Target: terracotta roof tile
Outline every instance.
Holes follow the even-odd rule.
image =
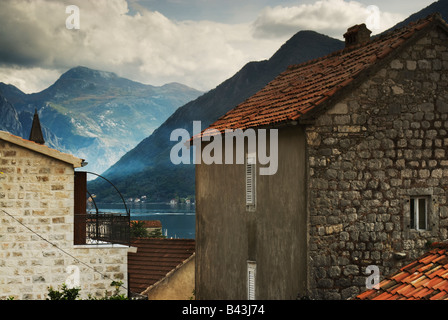
[[[159,220],[134,220],[130,222],[137,222],[142,223],[145,228],[158,228],[162,227],[161,221]]]
[[[137,293],[141,293],[149,287],[165,277],[168,273],[183,263],[195,253],[195,240],[189,239],[140,239],[132,241],[132,246],[137,248],[137,253],[128,253],[128,263],[129,285],[131,292]]]
[[[355,297],[355,299],[362,300],[411,300],[415,299],[448,300],[448,270],[446,267],[446,262],[448,258],[448,244],[444,244],[436,243],[431,250],[402,268],[379,283],[379,289],[373,289],[367,290]]]
[[[222,133],[227,129],[243,129],[268,125],[274,125],[285,122],[297,120],[317,108],[321,106],[337,93],[349,84],[357,79],[360,74],[376,64],[395,50],[401,47],[413,36],[432,23],[446,23],[437,15],[431,15],[426,18],[402,28],[373,39],[362,45],[358,45],[340,50],[324,57],[297,65],[293,65],[289,67],[257,93],[220,118],[209,127],[217,130]]]

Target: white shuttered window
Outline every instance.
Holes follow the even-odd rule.
[[[255,291],[256,271],[256,262],[252,261],[248,261],[247,268],[247,288],[248,300],[255,300],[256,294],[255,296]]]
[[[256,158],[255,154],[248,154],[246,158],[246,205],[250,206],[254,206],[255,204],[255,178],[256,162]]]

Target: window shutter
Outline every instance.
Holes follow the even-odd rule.
[[[247,284],[248,300],[255,300],[255,289],[256,269],[256,263],[254,262],[248,262],[248,267]]]
[[[411,197],[410,202],[410,228],[418,230],[427,230],[428,226],[428,215],[429,197]]]
[[[74,245],[81,245],[86,243],[86,203],[87,183],[86,172],[80,172],[76,171],[74,178]]]
[[[426,199],[424,198],[419,198],[418,201],[419,201],[418,214],[419,214],[418,219],[419,225],[418,223],[418,228],[421,230],[425,230],[426,228],[426,219],[427,213],[426,206]]]
[[[247,155],[246,170],[246,205],[255,205],[255,157],[251,155]]]

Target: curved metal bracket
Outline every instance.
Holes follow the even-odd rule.
[[[111,181],[104,177],[96,173],[87,171],[83,171],[89,174],[92,174],[103,179],[113,186],[114,188],[117,192],[121,198],[125,208],[126,212],[126,214],[130,216],[130,208],[129,210],[124,199],[122,195],[118,189]]]

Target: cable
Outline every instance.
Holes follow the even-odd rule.
[[[100,272],[93,267],[80,260],[71,254],[50,241],[46,239],[42,236],[20,221],[12,215],[4,210],[5,209],[0,209],[1,211],[17,222],[25,228],[37,236],[41,239],[54,247],[59,250],[63,253],[69,256],[79,263],[83,265],[97,273],[104,277],[104,278],[111,279],[110,277]],[[127,290],[126,286],[120,285],[123,289]]]

